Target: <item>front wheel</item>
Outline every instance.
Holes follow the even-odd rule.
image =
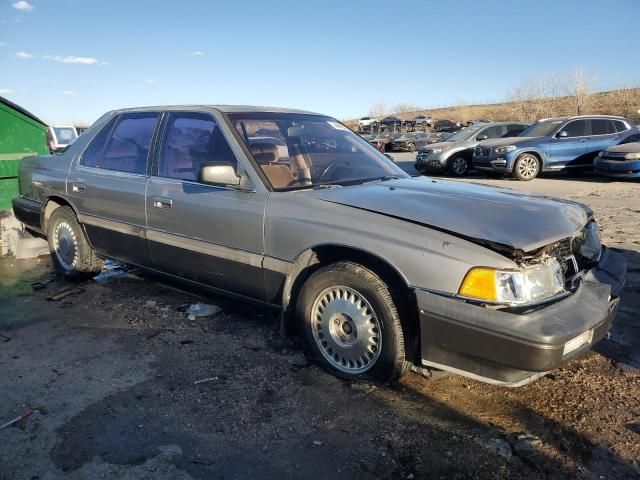
[[[467,159],[463,156],[457,156],[448,161],[448,173],[453,176],[457,177],[461,177],[466,175],[469,169],[469,163]]]
[[[73,210],[67,206],[62,206],[53,211],[47,225],[47,237],[51,254],[55,268],[63,277],[79,279],[92,276],[100,272],[104,262],[97,257],[94,251],[87,241],[80,225]]]
[[[528,153],[524,153],[516,158],[513,168],[513,174],[516,179],[522,181],[530,181],[538,176],[540,169],[540,163],[538,159],[535,155]]]
[[[374,272],[360,265],[349,262],[338,262],[317,270],[304,284],[297,303],[297,316],[301,323],[304,335],[312,358],[338,376],[349,379],[361,379],[369,376],[381,381],[394,381],[407,371],[409,365],[405,358],[404,336],[397,309],[387,286]]]

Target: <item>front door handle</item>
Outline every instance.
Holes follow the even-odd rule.
[[[72,191],[76,193],[81,193],[85,191],[85,184],[81,183],[73,183],[72,186]]]
[[[172,200],[168,198],[160,197],[155,197],[153,200],[153,206],[156,208],[164,209],[168,209],[172,207]]]
[[[582,142],[586,142],[588,140],[586,138],[582,138],[578,141]]]

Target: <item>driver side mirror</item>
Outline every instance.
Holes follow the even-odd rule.
[[[201,164],[198,174],[198,182],[210,185],[227,187],[230,186],[240,186],[241,182],[241,177],[237,175],[235,167],[231,163],[225,162],[208,162]]]
[[[557,137],[560,138],[564,138],[568,137],[568,133],[567,132],[563,130],[563,131],[558,132]]]
[[[481,141],[485,140],[489,138],[488,135],[482,134],[484,135],[479,135],[476,139],[476,140]]]

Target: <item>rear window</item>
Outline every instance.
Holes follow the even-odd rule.
[[[99,168],[124,172],[140,174],[145,174],[147,169],[147,159],[152,137],[158,117],[158,113],[145,113],[143,114],[133,114],[121,116],[110,137],[104,152],[99,162]]]
[[[77,134],[74,128],[68,127],[53,127],[58,144],[62,144],[66,145],[71,143],[77,138]]]
[[[100,131],[94,138],[89,146],[82,155],[81,164],[90,167],[97,167],[98,165],[106,143],[110,133],[117,118],[114,118],[105,126]]]
[[[615,133],[615,128],[613,123],[611,120],[603,119],[591,119],[591,135],[603,135]]]
[[[617,120],[615,120],[613,121],[617,132],[621,132],[625,131],[629,129],[625,123],[625,122]]]

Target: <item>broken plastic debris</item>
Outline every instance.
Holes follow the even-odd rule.
[[[152,308],[156,307],[157,303],[157,302],[152,300],[148,300],[144,306],[147,308]]]
[[[199,317],[209,317],[221,312],[221,308],[216,305],[199,303],[197,303],[189,306],[186,312],[189,320],[194,320]]]
[[[31,409],[27,409],[17,417],[7,422],[2,425],[0,425],[0,430],[12,425],[25,418],[29,417],[33,412]]]
[[[113,279],[122,278],[126,277],[127,273],[122,265],[116,262],[108,260],[104,262],[104,264],[101,273],[92,278],[97,282],[102,282]]]

